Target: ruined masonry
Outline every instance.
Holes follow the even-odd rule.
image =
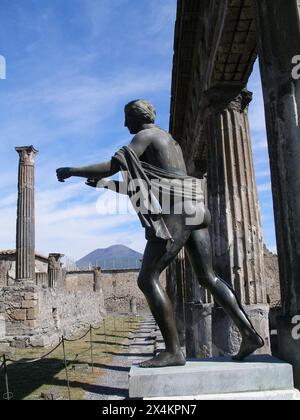
[[[211,233],[215,269],[236,291],[255,326],[267,341],[263,353],[270,353],[269,321],[279,335],[272,338],[278,351],[277,355],[293,365],[296,382],[300,387],[300,340],[295,340],[292,335],[294,317],[300,314],[300,160],[300,132],[298,115],[300,111],[300,81],[292,78],[292,58],[300,52],[300,0],[294,0],[178,0],[174,52],[170,131],[175,139],[181,144],[190,175],[207,178],[207,203],[212,215]],[[196,279],[185,256],[179,256],[167,276],[168,289],[184,291],[174,297],[177,319],[181,319],[180,331],[190,356],[218,356],[235,353],[239,344],[239,337],[235,328],[222,310],[204,293],[196,291]],[[281,298],[269,288],[280,290],[276,277],[268,279],[271,257],[264,248],[253,161],[248,116],[252,95],[247,89],[247,84],[257,57],[259,58],[264,97],[273,194],[280,277]],[[272,299],[278,299],[276,313]],[[264,255],[268,264],[266,268]]]

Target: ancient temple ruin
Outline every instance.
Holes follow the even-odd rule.
[[[107,313],[129,313],[132,297],[135,297],[139,312],[148,311],[148,307],[145,299],[137,285],[138,269],[103,270],[99,267],[82,270],[68,271],[63,266],[61,253],[51,253],[46,257],[36,252],[35,241],[35,158],[38,152],[33,146],[16,148],[19,158],[17,219],[16,228],[16,250],[0,250],[0,344],[22,347],[35,346],[50,346],[56,344],[62,335],[72,335],[90,325],[99,323]]]
[[[268,312],[262,231],[253,163],[248,116],[248,109],[251,104],[252,94],[247,89],[247,83],[252,71],[255,60],[259,57],[265,105],[274,205],[282,300],[281,315],[277,320],[279,355],[293,364],[297,383],[300,384],[300,341],[292,338],[293,318],[300,313],[300,170],[300,130],[299,126],[300,82],[292,77],[293,57],[300,53],[300,36],[299,32],[300,0],[203,0],[178,0],[173,74],[170,131],[174,137],[182,146],[189,173],[198,176],[207,176],[207,202],[212,214],[212,225],[211,230],[216,270],[234,287],[253,322],[264,335],[267,346],[263,351],[270,351],[269,343]],[[185,321],[188,352],[193,355],[199,351],[208,355],[234,352],[236,348],[236,334],[229,320],[219,308],[211,302],[210,295],[196,295],[194,285],[195,279],[187,261],[182,255],[169,272],[169,290],[184,290],[176,298],[177,317]]]

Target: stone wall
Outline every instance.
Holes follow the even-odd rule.
[[[54,345],[62,335],[70,336],[90,325],[99,323],[105,315],[104,300],[102,289],[98,292],[68,292],[61,290],[56,291],[48,288],[39,287],[31,283],[20,283],[0,289],[0,309],[6,320],[6,336],[5,341],[16,347],[37,346],[45,346]]]
[[[66,274],[65,281],[64,286],[65,284],[65,290],[68,292],[78,292],[76,291],[86,292],[90,293],[94,291],[95,275],[93,271],[75,271],[73,272],[69,272]]]
[[[267,291],[267,296],[268,302],[271,308],[277,308],[281,306],[281,299],[280,282],[278,262],[278,256],[269,251],[265,246],[264,251],[265,276]]]
[[[26,284],[20,283],[13,286],[4,287],[0,291],[0,298],[1,310],[5,317],[6,321],[6,335],[15,337],[25,335],[34,335],[37,326],[38,308],[38,288],[32,283]]]
[[[105,306],[108,312],[128,313],[130,306],[130,301],[133,297],[137,299],[137,308],[138,314],[150,310],[144,296],[137,285],[137,281],[139,273],[139,270],[103,270],[101,274],[102,280],[102,284],[105,300]],[[159,277],[164,288],[166,284],[166,275],[165,272]]]
[[[14,283],[16,275],[16,266],[15,255],[6,255],[4,256],[0,256],[0,288],[8,285],[12,285]],[[35,265],[35,270],[36,274],[43,273],[47,273],[48,269],[48,264],[42,259],[36,256]]]
[[[57,292],[50,289],[44,289],[39,292],[38,311],[38,333],[31,342],[32,345],[53,345],[61,335],[69,337],[81,332],[84,328],[88,328],[90,324],[95,325],[101,321],[105,315],[103,292],[71,292],[67,293],[60,291]]]
[[[11,269],[12,265],[12,261],[6,260],[0,260],[0,288],[8,285],[10,278],[11,280],[9,273]]]

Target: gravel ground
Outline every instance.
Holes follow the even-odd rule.
[[[85,400],[123,400],[129,398],[128,391],[128,375],[132,365],[148,358],[153,357],[155,340],[154,339],[156,327],[154,320],[150,317],[141,322],[132,339],[128,338],[123,353],[115,357],[107,364],[102,367],[104,374],[100,376],[96,384],[92,385],[87,393],[86,392]]]

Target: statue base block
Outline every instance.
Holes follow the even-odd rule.
[[[294,389],[293,371],[292,366],[270,356],[251,356],[244,362],[234,362],[229,358],[219,358],[190,361],[183,367],[171,367],[152,369],[144,369],[137,366],[132,366],[129,376],[129,398],[158,399],[180,398],[185,399],[228,399],[253,399],[277,399],[300,400],[300,393]]]

